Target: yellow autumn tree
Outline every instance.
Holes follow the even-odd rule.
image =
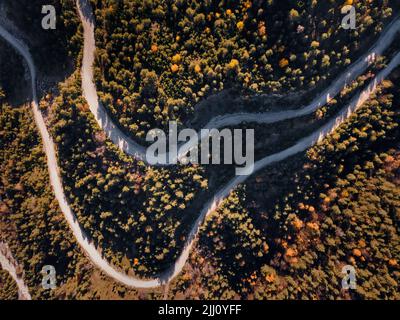
[[[243,21],[239,21],[237,24],[237,28],[240,30],[242,30],[244,27],[244,22]]]
[[[172,63],[175,64],[179,64],[181,62],[182,58],[180,54],[175,54],[172,58]]]

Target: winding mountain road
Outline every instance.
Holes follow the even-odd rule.
[[[312,113],[335,97],[346,85],[348,85],[366,70],[371,63],[386,50],[393,41],[398,31],[400,31],[400,18],[396,17],[385,29],[377,41],[369,50],[350,66],[308,105],[280,112],[250,113],[233,113],[215,117],[208,122],[203,129],[216,129],[228,126],[237,125],[244,122],[248,122],[269,124],[310,114]],[[77,4],[83,27],[84,37],[84,44],[81,74],[82,80],[82,88],[83,94],[88,103],[91,112],[95,118],[100,128],[106,133],[107,137],[125,153],[145,162],[146,163],[156,163],[157,159],[150,159],[146,157],[146,147],[139,144],[123,132],[120,128],[113,120],[99,99],[93,76],[93,70],[96,48],[94,32],[95,29],[94,18],[91,6],[88,0],[77,0]],[[189,143],[183,146],[179,149],[177,157],[172,157],[173,161],[168,164],[175,164],[176,160],[186,155],[187,151],[194,146]],[[199,136],[199,140],[205,139],[208,135],[204,130]],[[165,158],[169,159],[169,154],[167,153]]]
[[[61,210],[71,229],[76,240],[95,266],[102,270],[107,275],[126,286],[140,288],[148,288],[157,287],[168,282],[179,274],[184,267],[194,243],[200,227],[207,215],[214,211],[233,189],[246,180],[249,176],[237,176],[215,194],[213,198],[204,205],[189,234],[183,250],[177,259],[168,270],[152,278],[145,279],[129,276],[115,269],[99,252],[83,231],[69,205],[63,190],[62,179],[59,173],[55,144],[47,130],[42,114],[39,110],[36,89],[36,70],[29,49],[0,25],[0,35],[16,49],[26,61],[30,72],[33,98],[32,107],[35,121],[40,133],[46,155],[51,185]],[[91,111],[100,127],[104,130],[109,138],[122,150],[128,154],[145,161],[145,148],[132,140],[123,133],[107,114],[106,110],[99,102],[93,79],[93,66],[95,49],[94,26],[90,5],[87,0],[78,0],[78,7],[84,29],[84,51],[82,65],[82,89]],[[400,64],[400,52],[393,59],[389,65],[377,75],[373,81],[332,119],[316,132],[301,140],[293,146],[281,152],[265,157],[255,163],[255,172],[305,150],[318,142],[336,128],[360,106],[364,103],[375,90],[378,84]],[[396,19],[388,28],[368,54],[359,60],[340,77],[336,80],[332,86],[309,105],[299,109],[275,113],[265,113],[262,117],[262,123],[269,123],[295,117],[312,112],[336,94],[350,81],[365,70],[370,59],[376,54],[380,54],[390,45],[400,25],[399,19]],[[236,124],[256,116],[242,113],[228,116],[218,117],[210,121],[210,125],[221,126]],[[258,120],[261,115],[257,115]]]
[[[7,244],[0,242],[0,265],[2,269],[8,272],[15,282],[17,284],[19,300],[31,300],[31,297],[29,293],[28,287],[24,284],[23,273],[22,275],[17,272],[17,270],[19,267],[17,263],[12,255],[10,250]]]

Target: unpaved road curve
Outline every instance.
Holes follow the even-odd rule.
[[[269,124],[310,114],[315,111],[337,95],[345,86],[349,84],[366,70],[371,63],[386,50],[393,41],[397,33],[400,29],[400,19],[398,16],[387,26],[373,46],[355,62],[350,66],[308,105],[293,109],[279,112],[251,113],[234,113],[215,117],[208,122],[203,129],[215,129],[239,124],[245,122],[249,122]],[[93,15],[91,6],[88,0],[78,0],[77,4],[84,31],[84,47],[81,74],[82,80],[82,88],[83,94],[88,103],[91,112],[99,125],[114,144],[118,146],[123,152],[147,163],[156,163],[156,159],[150,159],[146,157],[146,148],[136,142],[123,132],[113,120],[99,100],[93,76],[93,67],[96,49],[94,32],[95,28]],[[193,145],[187,144],[178,150],[178,159],[185,155]],[[203,139],[207,137],[207,133],[202,132],[199,139]],[[176,163],[176,158],[174,157],[172,163]]]
[[[18,274],[17,270],[19,267],[17,263],[12,255],[10,250],[7,244],[0,242],[0,265],[2,269],[8,272],[13,279],[17,285],[18,289],[18,294],[19,300],[31,300],[31,296],[30,296],[28,287],[26,286],[24,281],[23,276]]]
[[[37,93],[36,88],[36,71],[33,60],[28,48],[1,26],[0,27],[0,36],[4,38],[7,42],[11,44],[25,60],[28,66],[31,77],[32,95],[33,97],[32,106],[35,122],[38,128],[42,141],[47,160],[47,163],[51,185],[61,210],[71,229],[76,240],[92,262],[96,266],[109,276],[122,283],[128,286],[143,288],[156,287],[160,285],[162,281],[161,277],[148,280],[143,280],[130,277],[125,274],[114,269],[102,256],[80,227],[79,223],[71,209],[64,193],[61,176],[60,176],[57,162],[55,145],[48,131],[43,117],[38,107]]]
[[[65,197],[62,184],[62,180],[59,173],[54,143],[48,132],[43,118],[38,108],[38,103],[36,93],[36,72],[33,61],[28,49],[3,28],[0,25],[0,35],[14,47],[27,61],[32,80],[33,103],[32,103],[35,121],[41,135],[46,155],[51,184],[62,211],[72,231],[75,238],[94,265],[100,269],[109,276],[127,286],[139,288],[150,288],[159,286],[169,281],[179,274],[186,262],[202,223],[207,215],[214,211],[237,185],[244,182],[249,176],[237,176],[215,194],[213,198],[206,203],[195,222],[189,234],[183,250],[177,259],[167,271],[155,277],[147,279],[142,279],[130,276],[113,268],[101,255],[82,230]],[[396,67],[400,64],[400,54],[397,54],[388,67],[379,73],[369,86],[352,100],[350,104],[343,108],[335,118],[311,135],[301,140],[293,146],[281,152],[263,158],[255,163],[255,172],[304,150],[318,142],[338,126],[358,108],[375,90],[377,85]],[[112,137],[118,137],[115,143],[126,152],[133,155],[140,149],[134,151],[126,144],[127,140],[123,140],[116,132],[118,128],[108,121],[105,130],[112,130],[106,134],[115,142]],[[97,103],[97,98],[89,94],[87,103]],[[92,76],[85,78],[82,82],[89,85],[87,81],[92,80]],[[100,110],[91,109],[95,116]],[[87,57],[85,63],[94,61]],[[88,42],[85,31],[85,46]],[[86,2],[82,0],[83,8]],[[93,81],[90,81],[95,89]],[[87,95],[88,91],[83,92]]]

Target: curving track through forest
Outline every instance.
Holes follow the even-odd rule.
[[[386,27],[377,41],[369,50],[350,66],[321,93],[307,105],[284,111],[278,112],[252,113],[234,113],[213,117],[204,127],[204,129],[220,128],[235,125],[246,122],[269,124],[308,115],[312,113],[335,97],[346,85],[348,85],[366,70],[371,63],[386,50],[393,41],[398,31],[400,31],[400,18],[396,18]],[[84,96],[88,103],[91,112],[95,118],[100,128],[106,133],[107,137],[125,153],[145,162],[146,163],[155,163],[155,160],[146,158],[146,147],[139,144],[122,131],[119,126],[115,123],[99,99],[93,77],[93,67],[96,49],[95,38],[95,20],[93,15],[91,6],[88,0],[78,0],[77,3],[79,14],[82,22],[84,35],[84,42],[82,66],[81,72],[82,82],[82,91]],[[185,155],[193,145],[186,145],[178,150],[178,159]],[[203,139],[207,136],[200,135],[199,139]]]
[[[42,139],[48,167],[51,185],[62,212],[69,225],[76,240],[94,265],[103,271],[107,275],[126,286],[140,288],[151,288],[160,286],[170,281],[180,273],[188,258],[197,236],[200,227],[207,215],[214,211],[233,189],[246,180],[249,176],[238,176],[232,179],[214,195],[212,199],[206,202],[193,225],[185,243],[184,248],[175,262],[165,271],[151,278],[142,279],[137,277],[130,276],[114,268],[100,253],[83,230],[71,209],[64,193],[62,181],[58,166],[55,145],[46,127],[44,119],[38,107],[36,83],[36,69],[31,55],[28,48],[0,25],[0,36],[14,47],[27,63],[30,72],[33,101],[32,106],[35,121]],[[271,123],[294,118],[311,113],[339,92],[349,82],[365,71],[371,61],[376,55],[380,55],[393,41],[396,34],[400,29],[400,19],[396,18],[385,30],[375,45],[362,57],[333,82],[333,84],[307,106],[292,110],[259,114],[240,113],[216,117],[210,121],[207,126],[218,128],[223,126],[237,124],[243,121],[252,121],[260,123]],[[82,87],[83,95],[89,104],[90,110],[100,127],[119,148],[128,154],[145,161],[145,147],[138,144],[121,131],[108,115],[106,111],[99,101],[93,78],[93,66],[95,50],[94,21],[90,5],[87,0],[77,0],[77,5],[84,30],[84,48],[82,66]],[[354,97],[349,104],[342,108],[335,117],[318,130],[298,142],[290,148],[263,158],[255,163],[255,172],[305,150],[319,142],[342,123],[367,100],[377,87],[400,63],[400,53],[397,53],[388,66],[378,74],[365,89]]]
[[[7,271],[15,282],[17,286],[18,290],[18,296],[19,300],[31,300],[31,296],[30,296],[28,287],[25,284],[23,277],[23,273],[21,274],[17,271],[20,267],[15,260],[7,244],[0,242],[0,266],[3,270]]]

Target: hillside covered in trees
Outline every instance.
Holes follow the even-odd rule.
[[[240,90],[245,94],[268,93],[287,93],[295,91],[319,92],[341,70],[356,60],[359,54],[367,49],[394,11],[390,1],[382,0],[371,2],[353,1],[356,8],[358,26],[357,30],[342,30],[341,25],[343,4],[336,1],[256,1],[243,0],[139,1],[91,0],[96,16],[97,65],[97,84],[102,100],[110,112],[124,129],[137,138],[144,138],[149,128],[159,127],[164,128],[170,119],[186,123],[196,111],[196,105],[206,97],[226,89]],[[229,112],[230,106],[222,104],[222,113]]]
[[[336,133],[303,155],[258,174],[230,197],[220,209],[207,222],[203,228],[199,242],[200,252],[192,255],[192,262],[185,277],[177,281],[172,296],[209,298],[282,299],[399,299],[400,255],[399,247],[400,169],[399,138],[400,104],[400,90],[393,84],[398,83],[398,73],[392,82],[386,82],[384,87],[345,125],[341,126]],[[342,267],[349,264],[355,267],[357,274],[357,291],[341,291]]]
[[[32,292],[32,299],[234,299],[399,299],[400,263],[400,93],[398,68],[352,117],[316,146],[258,172],[235,190],[202,224],[195,246],[183,271],[170,284],[149,290],[128,288],[108,277],[90,261],[75,239],[54,195],[50,182],[45,153],[31,110],[29,81],[21,58],[0,37],[0,241],[6,241],[24,271],[25,282]],[[221,0],[159,0],[155,1],[91,0],[95,18],[96,57],[94,66],[98,94],[106,109],[122,130],[140,143],[149,130],[156,127],[165,128],[169,120],[176,120],[183,126],[196,117],[201,124],[210,115],[199,107],[207,99],[219,99],[217,114],[229,113],[235,108],[223,94],[262,99],[290,96],[289,103],[274,107],[284,110],[302,105],[320,92],[372,45],[384,28],[399,11],[395,1],[345,1],[356,7],[358,29],[345,31],[340,27],[342,2],[333,1]],[[58,8],[60,28],[53,34],[39,30],[42,0],[29,1],[5,1],[9,16],[28,43],[38,70],[39,85],[49,77],[54,79],[40,88],[40,110],[55,144],[59,170],[66,198],[82,229],[104,258],[117,270],[146,279],[167,270],[183,250],[189,232],[205,203],[234,176],[232,166],[181,165],[170,167],[152,167],[122,152],[99,127],[84,97],[80,73],[83,45],[82,28],[74,0],[49,1]],[[384,69],[399,49],[399,44],[395,43],[368,67],[367,71],[343,89],[339,95],[309,115],[268,125],[244,123],[237,128],[253,128],[257,131],[256,160],[287,148],[322,126]],[[343,265],[353,265],[357,273],[357,289],[353,291],[340,290]],[[41,287],[41,267],[53,264],[57,271],[57,290],[46,290]],[[16,299],[16,285],[5,271],[0,270],[0,299]],[[254,105],[243,103],[241,111],[253,111]]]
[[[14,300],[18,299],[18,291],[16,284],[8,273],[0,268],[0,300]]]

